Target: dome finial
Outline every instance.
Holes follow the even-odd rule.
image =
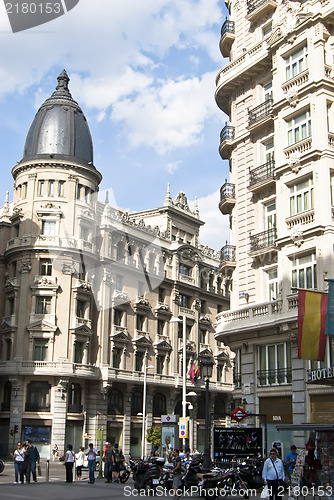
[[[63,69],[63,70],[59,76],[57,77],[58,83],[56,90],[68,90],[68,84],[70,80],[65,69]]]
[[[170,192],[170,184],[168,181],[167,187],[167,191],[164,202],[164,206],[172,205],[172,200]]]

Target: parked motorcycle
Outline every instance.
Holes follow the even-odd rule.
[[[174,467],[174,465],[170,463],[165,463],[162,469],[160,478],[159,483],[162,486],[168,490],[172,489],[173,485],[173,473],[172,471]]]
[[[135,462],[131,460],[130,459],[128,463],[124,463],[123,469],[121,469],[119,476],[120,483],[124,484],[129,478],[132,471],[135,466]]]
[[[162,468],[164,464],[165,460],[162,458],[153,458],[146,461],[141,460],[132,467],[134,483],[135,483],[134,488],[137,490],[147,490],[151,489],[155,490],[160,483],[160,479]]]
[[[187,462],[185,466],[185,472],[181,476],[179,488],[184,489],[189,489],[193,486],[198,486],[200,481],[199,477],[196,475],[202,471],[201,467],[202,461],[202,456],[200,455],[192,459],[192,461]]]

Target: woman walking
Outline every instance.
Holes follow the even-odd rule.
[[[73,467],[74,463],[75,455],[72,450],[72,445],[68,443],[64,464],[66,468],[66,482],[68,483],[72,483],[73,481]]]
[[[80,446],[79,451],[76,455],[75,457],[76,461],[76,470],[77,480],[81,480],[82,478],[82,469],[84,465],[85,454],[84,453],[84,447]]]
[[[19,443],[18,441],[16,450],[12,453],[11,454],[14,459],[15,475],[15,482],[12,484],[23,484],[24,482],[24,454],[25,450],[22,446],[20,441]],[[20,476],[20,481],[19,479]]]

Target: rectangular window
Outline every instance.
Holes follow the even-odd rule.
[[[179,267],[179,273],[186,276],[191,276],[191,271],[192,271],[191,267],[187,266],[183,264],[180,264]]]
[[[83,319],[85,316],[86,302],[82,300],[77,300],[77,303],[76,316]]]
[[[14,297],[12,297],[8,299],[8,310],[9,316],[10,316],[14,315],[15,309],[15,301]]]
[[[38,183],[38,196],[43,196],[44,194],[45,181],[44,180],[40,180]]]
[[[45,276],[51,276],[52,274],[52,263],[51,259],[40,259],[40,275]]]
[[[83,362],[84,344],[85,343],[81,342],[76,341],[74,345],[74,363],[76,363],[80,364]]]
[[[258,375],[259,385],[273,385],[291,383],[291,343],[282,343],[280,344],[260,346],[258,350],[259,368]]]
[[[5,360],[7,361],[11,360],[12,352],[12,344],[11,339],[6,339],[5,342]]]
[[[48,340],[46,339],[35,339],[34,342],[33,360],[36,361],[47,361],[48,359]]]
[[[145,319],[145,317],[146,316],[137,314],[136,319],[136,329],[140,331],[144,331]]]
[[[123,279],[122,281],[122,276],[118,275],[116,275],[115,280],[115,289],[119,291],[122,291],[123,286],[122,283]]]
[[[163,374],[164,364],[165,358],[166,357],[162,355],[158,355],[156,359],[156,366],[157,374]]]
[[[272,32],[272,22],[270,22],[270,23],[266,25],[262,28],[262,32],[263,36],[264,37],[268,35]]]
[[[27,198],[27,187],[28,185],[26,181],[24,184],[23,182],[22,189],[22,196],[24,199]]]
[[[135,357],[135,371],[142,371],[143,367],[144,353],[142,352],[136,352]]]
[[[297,116],[292,119],[288,121],[288,146],[292,145],[306,138],[311,136],[311,118],[310,111],[307,111]]]
[[[112,352],[112,364],[113,368],[119,369],[120,368],[121,358],[121,350],[119,349],[114,349]]]
[[[178,338],[183,339],[183,325],[182,323],[178,323]],[[190,325],[186,325],[186,338],[188,341],[191,337],[192,326]]]
[[[188,296],[184,295],[180,295],[180,306],[183,307],[190,309],[191,305],[191,298]]]
[[[165,289],[164,289],[160,287],[159,286],[158,297],[158,301],[162,303],[164,302],[165,298]]]
[[[286,58],[286,80],[289,80],[304,71],[308,66],[308,56],[307,45],[306,45]]]
[[[166,322],[165,320],[158,319],[157,326],[157,333],[160,335],[164,335]]]
[[[89,229],[83,226],[80,227],[81,239],[87,241],[89,240]]]
[[[308,255],[294,258],[292,262],[292,288],[298,288],[317,289],[317,277],[316,260],[315,253],[313,253]]]
[[[235,387],[241,387],[241,381],[242,377],[241,372],[241,368],[242,364],[241,359],[241,351],[240,349],[236,351],[236,355],[234,360],[233,375],[233,382],[235,385]]]
[[[54,236],[56,233],[56,222],[54,221],[43,221],[42,224],[42,235],[49,236]]]
[[[118,326],[122,326],[122,322],[124,311],[117,309],[115,309],[114,312],[114,325]]]
[[[64,187],[65,181],[60,181],[62,180],[58,181],[58,195],[59,197],[63,197],[64,195]]]
[[[278,283],[277,268],[267,271],[268,289],[268,301],[277,300],[278,296]]]
[[[48,187],[48,196],[54,196],[54,184],[55,184],[54,180],[49,180]]]
[[[206,344],[207,342],[207,330],[200,330],[199,335],[199,340],[201,344]]]
[[[290,217],[297,214],[314,208],[313,185],[313,177],[303,181],[290,187]]]
[[[77,186],[76,197],[77,200],[80,200],[81,194],[81,190],[83,186],[82,187],[79,183]]]
[[[51,305],[52,297],[48,296],[37,296],[36,299],[36,306],[35,313],[38,314],[51,314]]]

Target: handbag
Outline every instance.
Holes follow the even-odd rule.
[[[38,464],[37,468],[38,476],[42,476],[41,466]]]
[[[262,499],[266,499],[270,496],[269,491],[268,485],[265,485],[262,490],[260,497]]]

